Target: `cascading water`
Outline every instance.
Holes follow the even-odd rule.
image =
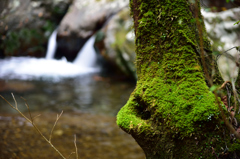
[[[46,55],[46,59],[53,59],[54,57],[54,55],[56,51],[57,44],[56,40],[57,36],[57,29],[55,29],[53,33],[51,35],[48,42],[48,46]]]
[[[86,43],[83,47],[78,53],[78,55],[74,61],[73,63],[76,65],[84,67],[94,67],[96,65],[96,61],[97,57],[96,52],[94,48],[94,44],[96,37],[96,35],[93,35]]]
[[[76,59],[73,63],[67,61],[63,59],[61,60],[57,60],[53,59],[56,49],[57,41],[56,43],[57,28],[52,34],[49,40],[48,45],[48,49],[47,53],[46,58],[40,58],[40,59],[32,57],[12,57],[0,60],[0,78],[5,79],[21,79],[25,80],[32,79],[40,79],[38,78],[45,79],[58,80],[65,77],[75,77],[80,75],[87,74],[95,72],[99,72],[100,68],[96,66],[96,57],[97,59],[96,53],[93,47],[95,40],[95,36],[93,36],[89,39],[81,50],[80,50]]]

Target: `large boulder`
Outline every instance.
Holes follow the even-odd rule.
[[[1,47],[1,54],[7,56],[21,56],[25,55],[40,56],[45,56],[46,45],[48,38],[67,10],[69,5],[72,0],[50,0],[52,1],[44,0],[1,0],[0,4],[0,19],[1,17],[0,27],[1,41],[0,39]]]
[[[91,36],[94,32],[102,27],[106,21],[107,20],[113,15],[117,13],[123,8],[127,6],[128,6],[128,0],[100,0],[102,1],[96,0],[74,0],[73,4],[70,7],[68,12],[64,17],[59,27],[58,34],[60,36],[66,36],[77,35],[78,37],[85,38]]]
[[[102,1],[96,0],[74,0],[73,4],[70,7],[68,13],[64,17],[59,26],[58,31],[58,38],[57,36],[58,45],[56,53],[55,58],[62,58],[62,55],[66,57],[68,61],[73,61],[84,44],[95,32],[102,28],[106,21],[113,15],[119,12],[124,7],[128,6],[128,0],[100,0]]]

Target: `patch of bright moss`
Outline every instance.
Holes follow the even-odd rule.
[[[177,136],[180,138],[191,138],[192,133],[206,141],[200,143],[198,148],[192,149],[193,155],[187,154],[183,157],[198,157],[205,155],[201,153],[206,151],[205,158],[212,158],[207,154],[211,154],[210,149],[203,146],[208,140],[208,135],[223,133],[218,131],[218,120],[219,112],[215,97],[209,89],[206,83],[199,51],[199,36],[196,27],[196,22],[190,10],[190,4],[184,0],[172,1],[168,0],[160,1],[131,0],[130,3],[132,13],[131,14],[135,19],[134,23],[136,36],[136,46],[138,82],[126,105],[120,110],[117,116],[117,124],[123,129],[133,135],[143,148],[146,154],[149,151],[157,158],[165,153],[166,155],[175,149],[163,150],[161,146],[165,140],[170,140]],[[204,36],[204,48],[211,50],[208,40]],[[190,148],[195,142],[191,140],[191,144],[186,147]],[[159,131],[163,127],[162,132],[163,136],[159,135]],[[148,149],[149,144],[153,146],[152,149]],[[203,32],[205,36],[205,29],[203,25]],[[153,152],[157,152],[159,155],[154,155]],[[155,139],[159,142],[154,143]],[[217,141],[220,145],[224,144]],[[222,147],[217,144],[219,149]],[[150,159],[155,157],[146,157]],[[145,142],[140,139],[144,138]],[[207,134],[206,138],[203,134]],[[152,150],[155,148],[159,150]]]
[[[196,54],[196,49],[198,45],[196,30],[193,29],[195,22],[192,17],[192,13],[187,9],[189,4],[182,0],[177,2],[163,1],[159,3],[153,1],[145,3],[143,1],[139,7],[139,17],[136,38],[137,67],[139,80],[135,90],[125,107],[119,112],[118,117],[120,118],[121,114],[128,114],[133,110],[129,108],[137,108],[137,97],[147,105],[152,105],[154,100],[154,105],[146,108],[151,112],[151,120],[155,120],[157,117],[161,116],[170,127],[173,127],[177,130],[189,134],[195,131],[195,123],[201,121],[207,121],[213,117],[218,117],[218,110],[214,96],[206,85],[201,65],[199,61],[199,57]],[[130,124],[130,119],[137,122],[132,125],[137,125],[141,122],[133,117],[129,117],[129,122],[124,122],[118,121],[118,124],[125,129],[128,129]]]

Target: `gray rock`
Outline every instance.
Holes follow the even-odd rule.
[[[97,31],[100,29],[111,16],[119,12],[124,7],[128,6],[128,0],[74,0],[73,4],[70,6],[68,11],[61,22],[58,29],[58,36],[57,40],[59,45],[58,45],[56,53],[55,58],[60,59],[64,56],[66,57],[68,61],[73,61],[76,57],[79,51],[87,40]]]
[[[74,0],[73,4],[71,5],[69,10],[61,22],[60,27],[59,25],[58,35],[61,36],[69,36],[74,35],[82,38],[86,38],[92,35],[96,30],[100,29],[110,16],[117,13],[118,12],[123,8],[127,6],[128,6],[128,0]]]

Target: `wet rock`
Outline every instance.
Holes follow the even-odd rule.
[[[68,13],[64,17],[60,24],[58,31],[58,35],[57,42],[58,40],[58,45],[56,53],[55,58],[59,59],[65,56],[68,61],[73,61],[84,44],[89,38],[91,36],[104,25],[105,22],[113,15],[119,12],[123,8],[127,6],[129,2],[126,0],[74,0],[73,4],[70,7]]]
[[[77,35],[77,36],[82,38],[86,38],[92,35],[96,30],[100,29],[109,17],[115,14],[121,10],[124,7],[128,6],[128,1],[126,0],[115,0],[111,1],[107,0],[75,0],[71,6],[70,7],[68,12],[64,17],[60,24],[58,34],[60,36],[66,36]]]

